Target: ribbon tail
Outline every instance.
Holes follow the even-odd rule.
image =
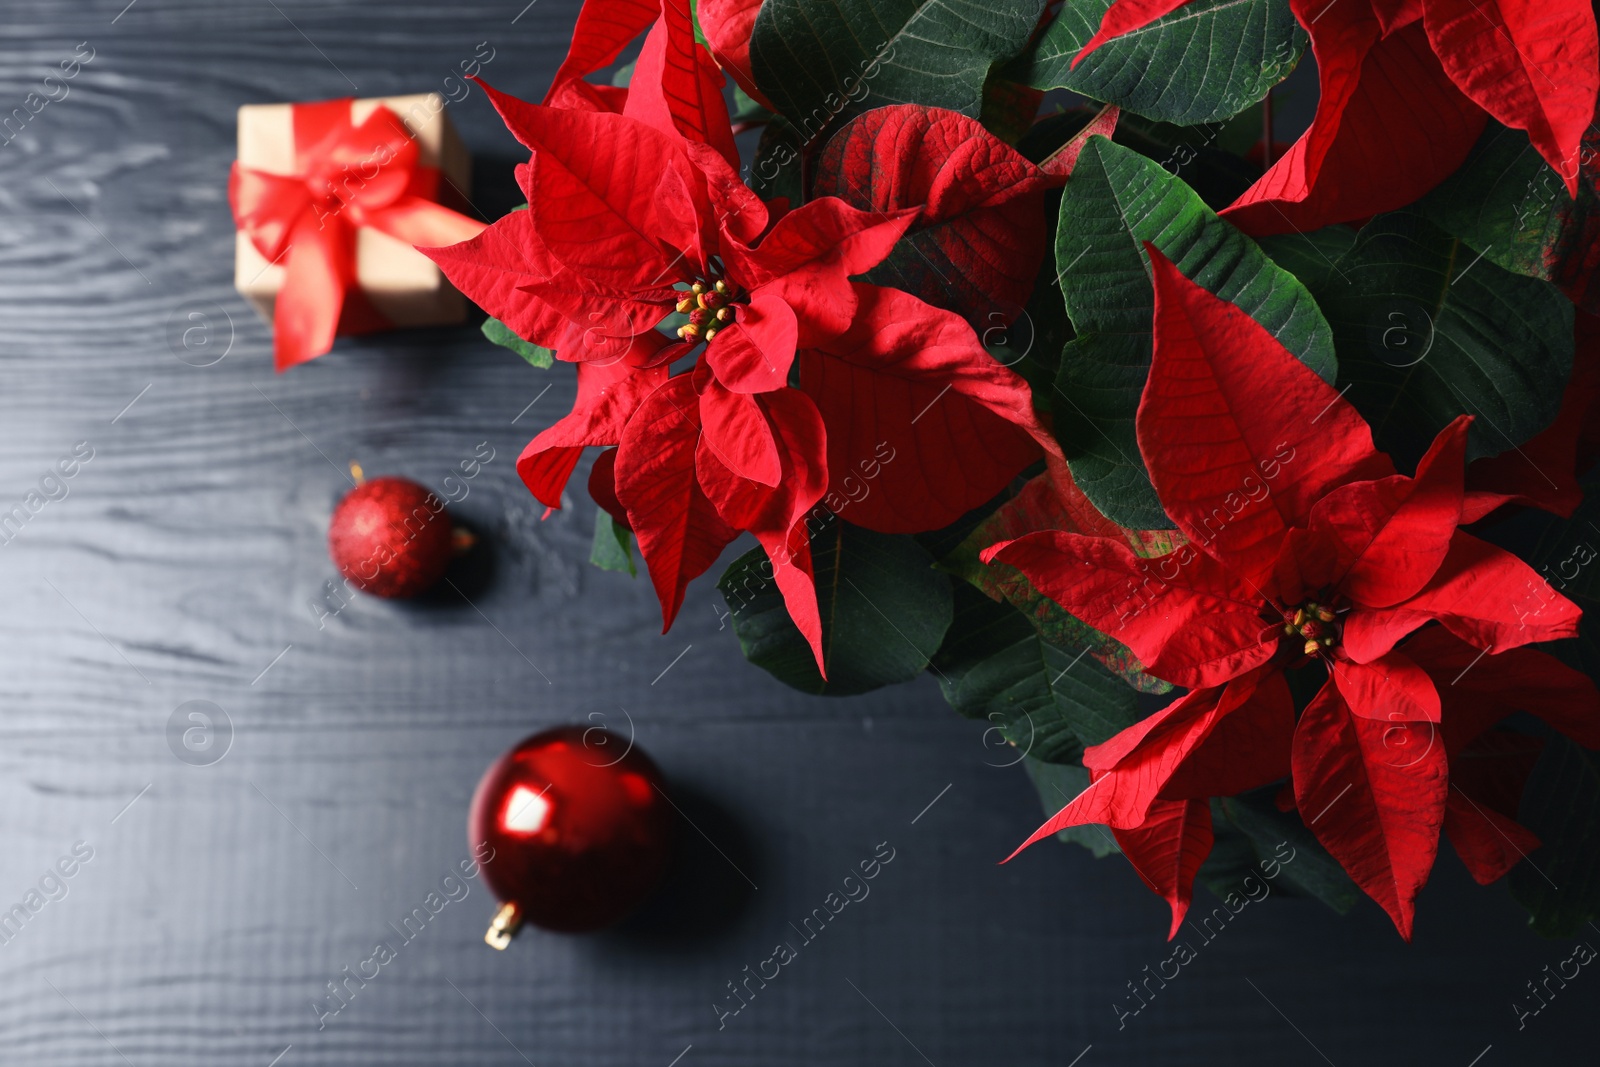
[[[297,222],[290,234],[285,283],[277,296],[274,312],[274,354],[278,373],[328,352],[332,348],[347,291],[354,286],[355,229],[338,217],[325,217],[320,221],[310,212]]]

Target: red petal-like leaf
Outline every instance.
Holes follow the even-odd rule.
[[[688,141],[683,147],[704,178],[708,200],[708,208],[703,225],[702,246],[720,253],[722,234],[727,234],[736,243],[747,245],[755,241],[765,232],[773,213],[749,186],[745,184],[738,169],[708,146]]]
[[[650,331],[670,313],[681,291],[667,286],[631,293],[608,290],[576,271],[565,269],[549,281],[530,281],[520,287],[526,301],[541,304],[557,311],[571,324],[566,345],[557,349],[562,358],[575,361],[602,359],[613,353],[612,339],[627,338]]]
[[[1387,35],[1421,18],[1423,14],[1424,0],[1372,0],[1372,7],[1379,20],[1383,33]]]
[[[620,292],[572,269],[548,251],[536,228],[531,210],[511,211],[473,240],[442,248],[418,248],[432,258],[467,295],[526,339],[555,350],[560,358],[574,361],[615,358],[624,348],[610,339],[630,337],[653,329],[681,294],[670,286],[670,278],[653,290]],[[516,166],[517,177],[527,196],[533,197],[534,167],[531,163]]]
[[[592,282],[623,291],[656,288],[689,277],[682,253],[695,247],[698,225],[683,214],[683,197],[661,195],[670,174],[681,184],[670,186],[680,192],[685,170],[691,168],[678,139],[623,115],[530,105],[480,82],[508,127],[519,141],[536,153],[529,209],[542,241],[553,255]]]
[[[1294,549],[1309,590],[1329,585],[1364,607],[1388,607],[1412,597],[1434,576],[1447,554],[1462,511],[1465,448],[1472,417],[1462,415],[1442,431],[1420,463],[1415,479],[1398,476],[1349,484],[1331,492],[1314,506],[1307,532],[1294,536]]]
[[[728,457],[703,437],[697,461],[701,484],[729,525],[756,533],[787,535],[820,500],[827,486],[826,433],[821,416],[809,397],[798,390],[787,388],[748,399],[759,407],[773,434],[782,472],[773,485],[765,485],[740,476],[727,462]],[[713,383],[706,395],[719,388]]]
[[[598,85],[579,79],[569,79],[553,85],[543,101],[545,105],[573,110],[588,110],[621,114],[626,104],[628,92],[626,87]]]
[[[1219,796],[1232,796],[1259,788],[1289,775],[1295,719],[1294,702],[1282,672],[1265,673],[1253,694],[1232,712],[1220,718],[1201,743],[1188,754],[1160,792],[1163,798],[1199,800]]]
[[[1096,32],[1073,59],[1072,64],[1074,68],[1089,53],[1107,41],[1143,27],[1186,4],[1189,0],[1117,0],[1106,11]]]
[[[1268,660],[1277,650],[1281,627],[1263,620],[1260,594],[1189,544],[1154,560],[1139,558],[1121,542],[1049,530],[993,546],[980,555],[984,562],[998,560],[1020,569],[1038,589],[1082,621],[1126,644],[1154,676],[1182,685],[1200,687],[1219,685]]]
[[[1535,714],[1582,746],[1600,750],[1600,691],[1589,677],[1545,653],[1523,647],[1489,656],[1440,627],[1430,627],[1407,640],[1401,650],[1432,676],[1441,698],[1447,751],[1460,752],[1492,726],[1517,710]]]
[[[784,215],[754,248],[737,244],[727,250],[731,273],[740,284],[752,289],[808,267],[826,264],[835,266],[847,276],[862,273],[876,265],[917,218],[917,207],[886,213],[856,209],[837,197],[820,197]]]
[[[544,248],[527,211],[514,211],[493,223],[478,235],[455,245],[417,248],[434,261],[456,288],[522,338],[559,351],[568,347],[571,322],[561,310],[526,292],[522,287],[566,278],[571,273]]]
[[[614,63],[624,48],[656,20],[661,10],[659,0],[586,0],[580,9],[568,52],[557,72],[544,102],[552,106],[570,106],[573,101],[569,84]],[[609,87],[582,86],[587,89]]]
[[[659,130],[711,146],[735,167],[739,159],[722,93],[723,75],[706,51],[695,41],[694,26],[688,0],[662,0],[662,16],[647,36],[631,77],[625,114],[645,122]]]
[[[822,626],[815,588],[815,575],[810,551],[809,532],[804,522],[799,522],[786,534],[768,530],[757,531],[756,536],[770,560],[774,561],[774,580],[784,598],[786,611],[812,650],[820,677],[827,680],[827,672],[822,644]]]
[[[1484,885],[1495,881],[1541,843],[1537,837],[1512,819],[1519,806],[1524,787],[1545,743],[1542,738],[1500,730],[1488,731],[1461,752],[1450,749],[1451,739],[1447,728],[1451,789],[1443,829],[1475,880]]]
[[[787,384],[790,369],[795,359],[799,328],[795,311],[781,296],[770,288],[756,292],[748,304],[739,307],[736,322],[720,331],[707,346],[704,359],[722,385],[737,392],[758,393],[779,390]]]
[[[737,477],[771,487],[778,485],[782,472],[782,463],[773,430],[759,402],[752,395],[728,390],[712,380],[700,395],[700,412],[703,432],[701,447],[706,448]]]
[[[749,289],[781,297],[794,311],[799,324],[798,344],[810,348],[846,331],[856,314],[856,297],[848,278],[865,272],[883,259],[916,217],[917,209],[886,213],[859,211],[833,196],[811,201],[779,219],[755,248],[748,248],[736,240],[725,241],[722,247],[731,280]]]
[[[1123,734],[1140,729],[1128,744],[1137,745],[1151,729],[1163,728],[1162,736],[1168,744],[1155,761],[1142,761],[1134,771],[1103,771],[1094,775],[1089,787],[1072,799],[1005,858],[1007,863],[1028,847],[1068,828],[1093,822],[1129,829],[1142,823],[1182,757],[1205,736],[1207,723],[1214,715],[1222,689],[1198,689],[1175,700],[1144,722],[1124,730]]]
[[[1053,441],[1034,416],[1028,383],[985,351],[970,327],[954,313],[938,310],[899,290],[856,283],[859,310],[847,333],[821,347],[801,353],[800,386],[817,402],[827,426],[833,492],[849,497],[850,522],[881,532],[916,532],[941,528],[993,497]],[[845,479],[861,480],[863,467],[888,446],[896,460],[877,465],[863,497],[851,490]]]
[[[700,0],[697,9],[698,20],[711,54],[722,68],[731,76],[744,92],[770,111],[776,110],[756,86],[751,69],[750,54],[750,40],[762,0]]]
[[[818,163],[817,193],[837,196],[859,209],[886,212],[921,206],[924,211],[873,278],[912,293],[932,305],[958,312],[980,329],[1014,322],[1032,291],[1046,242],[1043,214],[1044,190],[1056,182],[974,119],[943,109],[904,104],[874,109],[850,121],[828,144]]]
[[[827,677],[823,660],[821,620],[815,592],[806,517],[821,498],[827,485],[826,435],[821,416],[809,397],[798,390],[786,388],[742,400],[758,405],[775,434],[782,474],[771,488],[740,477],[728,465],[722,452],[712,449],[709,437],[702,437],[696,465],[701,485],[730,526],[754,532],[773,564],[776,581],[790,616],[812,648],[820,672]],[[701,400],[721,387],[712,382]]]
[[[1443,830],[1475,881],[1485,885],[1495,882],[1542,843],[1538,837],[1504,813],[1476,803],[1462,791],[1452,789],[1448,796]]]
[[[1532,568],[1508,552],[1459,531],[1452,540],[1450,550],[1435,576],[1416,596],[1391,608],[1378,610],[1354,609],[1346,618],[1343,636],[1345,651],[1358,662],[1368,662],[1392,647],[1400,638],[1434,618],[1459,637],[1492,654],[1530,643],[1576,636],[1580,609],[1555,591]]]
[[[667,367],[642,368],[635,365],[666,341],[654,332],[632,341],[631,360],[619,359],[609,363],[591,362],[578,363],[578,393],[572,412],[532,439],[517,460],[517,472],[534,496],[549,508],[560,508],[563,489],[585,446],[614,445],[622,440],[626,423],[643,400],[668,380]]]
[[[1441,700],[1432,678],[1404,653],[1393,651],[1367,664],[1335,661],[1331,665],[1332,677],[1351,712],[1363,718],[1383,722],[1418,722],[1439,723],[1441,718]]]
[[[1086,750],[1085,759],[1093,778],[1091,785],[1048,820],[1007,858],[1067,827],[1100,822],[1115,828],[1132,829],[1143,824],[1159,795],[1186,759],[1223,719],[1251,697],[1258,681],[1253,673],[1224,687],[1194,690],[1102,744]]]
[[[1427,879],[1436,855],[1448,789],[1445,749],[1434,723],[1382,722],[1353,714],[1335,685],[1328,684],[1305,709],[1295,732],[1293,772],[1297,807],[1316,837],[1368,895],[1385,909],[1406,941],[1411,939],[1415,896]]]
[[[1146,243],[1156,282],[1152,363],[1136,418],[1140,449],[1163,507],[1187,537],[1251,582],[1260,581],[1270,569],[1287,529],[1304,522],[1314,503],[1329,490],[1350,481],[1393,474],[1388,458],[1374,450],[1369,425],[1342,396],[1284,348],[1267,330],[1237,307],[1188,280],[1158,249]]]
[[[1131,651],[1102,632],[1088,626],[1035,589],[1023,573],[1005,563],[981,563],[978,555],[989,546],[1039,531],[1056,530],[1126,541],[1139,555],[1150,557],[1171,551],[1180,536],[1171,530],[1141,531],[1123,528],[1103,517],[1074,482],[1064,458],[1047,453],[1047,470],[1029,481],[974,528],[963,543],[944,560],[947,565],[994,600],[1006,602],[1025,614],[1043,639],[1063,648],[1087,647],[1090,654],[1140,692],[1166,692],[1172,685],[1147,674]],[[850,520],[854,504],[868,497],[883,465],[898,457],[886,446],[871,459],[856,462],[856,470],[839,480],[841,487],[825,501],[838,516]]]
[[[1214,841],[1210,805],[1206,800],[1158,801],[1152,805],[1146,821],[1136,828],[1112,830],[1116,841],[1134,869],[1151,889],[1168,902],[1172,912],[1169,940],[1177,935],[1191,902],[1195,875],[1209,854]]]
[[[724,522],[702,489],[696,474],[696,454],[700,436],[698,397],[687,374],[669,380],[645,399],[628,423],[619,448],[616,470],[618,500],[624,505],[662,607],[665,633],[680,609],[688,582],[707,570],[739,532]]]
[[[1576,198],[1580,148],[1600,91],[1600,37],[1590,0],[1430,0],[1423,6],[1426,34],[1452,80],[1475,102],[1504,125],[1527,131],[1534,147],[1563,178],[1570,194]]]
[[[1483,111],[1449,81],[1418,23],[1380,39],[1380,27],[1368,4],[1346,0],[1293,0],[1292,6],[1301,23],[1309,27],[1320,80],[1319,106],[1311,127],[1273,167],[1221,215],[1253,235],[1318,229],[1330,224],[1360,219],[1414,202],[1458,168],[1475,143],[1487,120]]]

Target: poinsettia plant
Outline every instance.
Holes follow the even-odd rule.
[[[515,173],[528,202],[461,245],[424,250],[491,316],[484,333],[541,366],[574,365],[577,403],[527,445],[517,469],[536,498],[557,509],[587,448],[598,565],[632,571],[636,543],[670,628],[692,583],[746,533],[756,542],[718,583],[747,659],[806,692],[849,695],[931,673],[958,712],[992,722],[1032,773],[1050,817],[1023,845],[1055,835],[1125,857],[1182,924],[1197,879],[1224,897],[1258,861],[1293,841],[1283,883],[1343,911],[1368,895],[1407,937],[1443,838],[1480,883],[1505,878],[1541,933],[1562,934],[1600,916],[1600,656],[1590,602],[1600,599],[1594,461],[1600,452],[1600,291],[1590,285],[1600,258],[1600,48],[1591,4],[1412,0],[1006,0],[962,7],[852,0],[586,0],[566,58],[540,104],[484,89],[530,157]],[[1316,58],[1315,115],[1292,145],[1275,143],[1271,95],[1309,48]]]

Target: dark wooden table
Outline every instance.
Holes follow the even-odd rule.
[[[1478,890],[1447,855],[1423,897],[1415,944],[1403,945],[1374,905],[1341,920],[1316,904],[1275,899],[1248,907],[1208,944],[1135,1016],[1128,986],[1168,957],[1166,912],[1126,865],[1053,844],[996,866],[1041,817],[1031,786],[943,703],[929,680],[861,698],[823,701],[794,694],[743,662],[709,579],[692,587],[680,624],[665,638],[648,585],[586,565],[594,507],[579,493],[547,522],[512,469],[522,443],[569,407],[572,373],[535,371],[463,327],[342,341],[333,354],[281,377],[271,371],[269,332],[231,291],[233,233],[225,192],[238,104],[436,90],[487,40],[493,83],[536,99],[561,55],[576,12],[571,0],[460,4],[6,0],[0,8],[0,117],[23,104],[61,60],[94,55],[0,152],[0,511],[24,505],[48,469],[83,441],[94,456],[0,546],[0,907],[29,915],[0,947],[0,1062],[33,1065],[644,1065],[776,1065],[1443,1064],[1591,1062],[1598,977],[1585,972],[1519,1031],[1511,1004],[1571,947],[1534,938],[1502,888]],[[583,939],[527,932],[504,954],[481,944],[492,899],[471,881],[339,1013],[318,1018],[328,992],[467,855],[464,813],[477,776],[500,751],[531,731],[593,714],[628,730],[663,766],[696,830],[666,896],[622,929]],[[485,440],[496,453],[457,512],[484,535],[488,553],[451,594],[410,605],[358,600],[319,629],[311,604],[332,576],[323,531],[350,462],[436,484]],[[895,851],[865,900],[851,905],[738,1014],[718,1019],[729,990],[884,841]],[[449,109],[479,168],[473,198],[492,215],[514,203],[514,146],[477,90]],[[168,726],[190,700],[220,706],[233,733],[224,759],[201,766],[175,757]],[[203,311],[212,332],[174,343]]]

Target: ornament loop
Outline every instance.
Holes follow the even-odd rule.
[[[516,903],[505,903],[496,913],[485,935],[485,943],[498,950],[506,949],[521,925],[522,919]]]

